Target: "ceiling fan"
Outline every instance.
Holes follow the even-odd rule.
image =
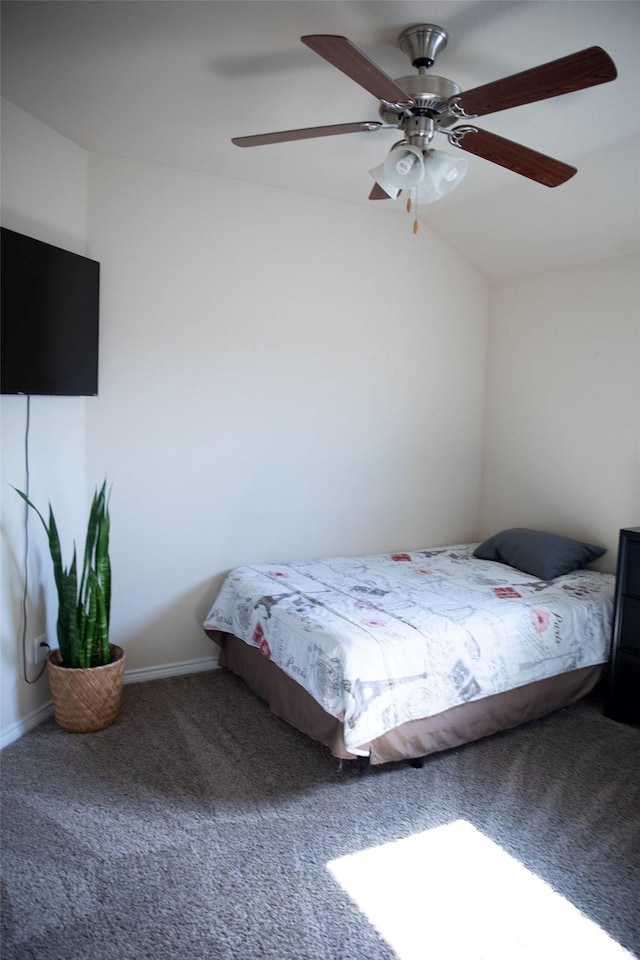
[[[612,81],[617,75],[615,64],[602,48],[594,46],[550,62],[463,92],[457,84],[448,79],[427,73],[448,41],[448,34],[442,27],[432,24],[417,24],[406,29],[399,35],[398,43],[418,74],[392,79],[345,37],[336,35],[313,35],[300,37],[304,44],[363,87],[380,101],[378,121],[364,121],[298,129],[232,138],[234,144],[243,148],[303,139],[397,128],[403,132],[403,139],[394,145],[384,164],[370,172],[376,181],[369,196],[371,200],[395,198],[404,187],[419,189],[433,169],[439,168],[440,188],[426,195],[427,202],[438,198],[457,185],[458,174],[453,165],[441,162],[447,155],[429,148],[435,132],[444,134],[450,144],[466,152],[483,158],[548,187],[555,187],[565,182],[577,172],[576,168],[469,123],[478,117]]]

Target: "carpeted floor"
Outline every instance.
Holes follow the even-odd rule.
[[[502,960],[587,957],[610,960],[640,955],[640,730],[604,719],[596,701],[587,701],[545,719],[429,759],[420,770],[401,763],[374,769],[351,764],[341,771],[329,753],[277,719],[235,677],[220,671],[126,686],[122,714],[113,727],[92,735],[68,735],[49,720],[1,753],[2,793],[3,960],[417,960]]]

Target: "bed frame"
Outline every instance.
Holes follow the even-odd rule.
[[[370,749],[369,762],[373,765],[402,760],[415,760],[536,719],[575,702],[593,689],[602,675],[603,665],[583,668],[528,684],[509,691],[456,706],[435,716],[407,722],[362,747]],[[244,680],[248,687],[269,705],[271,711],[303,733],[328,747],[333,756],[341,760],[361,760],[345,748],[341,721],[326,712],[303,688],[256,648],[230,634],[207,630],[207,635],[221,647],[219,663]]]

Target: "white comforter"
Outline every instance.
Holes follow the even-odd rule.
[[[327,712],[343,721],[345,746],[353,753],[366,755],[368,742],[408,720],[430,716],[461,703],[477,699],[584,666],[605,662],[609,657],[614,575],[583,570],[545,582],[505,565],[472,557],[475,543],[407,553],[239,567],[229,573],[204,623],[205,629],[226,631],[259,648],[312,695]]]

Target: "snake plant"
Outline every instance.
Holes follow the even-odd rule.
[[[105,480],[100,490],[95,491],[90,510],[82,569],[78,571],[75,542],[70,568],[63,566],[59,535],[52,508],[49,503],[49,523],[24,492],[13,488],[37,514],[47,534],[59,604],[57,624],[57,637],[62,661],[61,667],[82,668],[104,665],[110,662],[109,627],[111,591],[111,574],[109,554],[110,520]]]

